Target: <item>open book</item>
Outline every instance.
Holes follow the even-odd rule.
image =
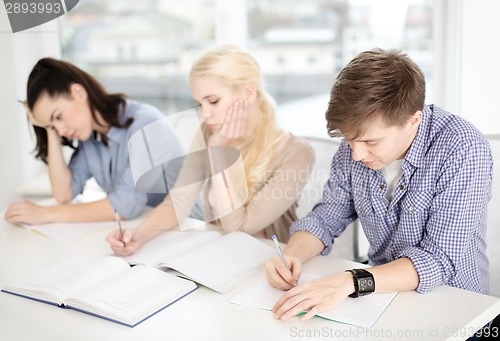
[[[370,295],[354,299],[352,298],[347,298],[336,307],[327,312],[319,313],[316,315],[334,321],[370,328],[389,305],[398,293],[375,293]],[[268,282],[266,278],[262,277],[241,292],[230,301],[231,303],[248,306],[261,309],[271,310],[274,305],[285,292],[275,288]],[[303,273],[299,281],[299,285],[306,282],[323,277],[315,274]]]
[[[154,268],[146,266],[138,266],[132,267],[122,259],[112,256],[77,256],[23,279],[17,281],[6,287],[1,291],[19,296],[79,311],[131,327],[136,325],[195,290],[197,287],[195,283],[169,274]]]
[[[180,275],[220,293],[225,294],[248,278],[252,277],[263,270],[264,263],[277,253],[275,248],[243,232],[234,232],[223,234],[214,230],[204,231],[168,231],[144,245],[134,255],[124,258],[129,264],[145,264],[165,270],[174,270]]]

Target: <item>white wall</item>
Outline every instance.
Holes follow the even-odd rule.
[[[247,12],[246,0],[216,0],[215,37],[217,41],[217,44],[235,44],[243,47],[247,47],[247,21],[246,10]]]
[[[490,0],[441,0],[436,2],[437,8],[435,19],[437,34],[435,41],[435,103],[448,110],[465,118],[473,123],[485,134],[500,134],[500,116],[497,101],[500,87],[497,83],[500,78],[500,69],[497,65],[500,52],[500,46],[497,35],[500,30],[500,21],[497,16],[500,11],[500,1]]]
[[[460,105],[459,109],[462,116],[470,120],[485,134],[500,134],[500,109],[498,105],[498,100],[500,93],[498,82],[500,78],[500,69],[498,65],[500,53],[500,47],[498,34],[500,30],[500,21],[498,17],[500,10],[500,1],[492,0],[466,0],[463,7],[462,46],[461,52],[462,60],[462,75],[459,101]]]
[[[27,124],[26,115],[22,107],[16,100],[26,98],[26,80],[34,64],[43,56],[50,56],[59,57],[60,53],[56,21],[25,31],[13,34],[5,11],[0,11],[0,94],[0,134],[2,141],[0,145],[0,212],[14,199],[14,189],[24,181],[30,178],[39,171],[42,166],[40,162],[35,161],[31,154],[34,147],[34,142],[31,138]]]

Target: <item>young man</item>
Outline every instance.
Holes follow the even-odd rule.
[[[266,263],[266,276],[272,285],[287,291],[273,307],[276,319],[287,319],[303,311],[310,310],[301,319],[306,320],[318,313],[331,309],[349,296],[354,297],[365,295],[375,291],[416,291],[424,294],[439,285],[449,285],[482,293],[488,293],[488,262],[485,251],[486,210],[491,194],[492,170],[493,162],[489,145],[481,133],[468,122],[433,105],[424,105],[425,93],[425,82],[423,74],[417,65],[400,51],[378,49],[360,53],[340,72],[333,86],[326,116],[329,136],[343,136],[344,140],[332,161],[330,177],[324,188],[323,198],[307,216],[295,222],[291,227],[291,237],[284,252],[292,274],[278,256]],[[364,270],[353,269],[294,287],[302,273],[302,263],[319,254],[327,255],[331,250],[335,240],[356,217],[360,220],[370,245],[368,254],[370,267]]]

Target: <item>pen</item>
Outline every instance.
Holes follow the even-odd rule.
[[[118,225],[121,236],[122,241],[123,243],[123,247],[126,247],[126,245],[123,239],[124,238],[123,231],[121,224],[119,215],[115,208],[114,212],[115,218]]]
[[[289,272],[292,276],[293,278],[293,274],[285,258],[279,243],[278,239],[276,235],[272,235],[272,238],[275,244],[279,254],[282,260]],[[297,286],[297,283],[295,283],[295,286]]]

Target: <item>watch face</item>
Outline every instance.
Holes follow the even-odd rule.
[[[359,282],[359,291],[362,292],[369,291],[373,291],[374,287],[374,282],[372,278],[360,278],[358,284]]]
[[[369,272],[363,269],[352,269],[350,270],[345,270],[353,274],[354,284],[355,291],[348,296],[355,298],[360,296],[364,296],[375,292],[375,281],[373,275]]]

